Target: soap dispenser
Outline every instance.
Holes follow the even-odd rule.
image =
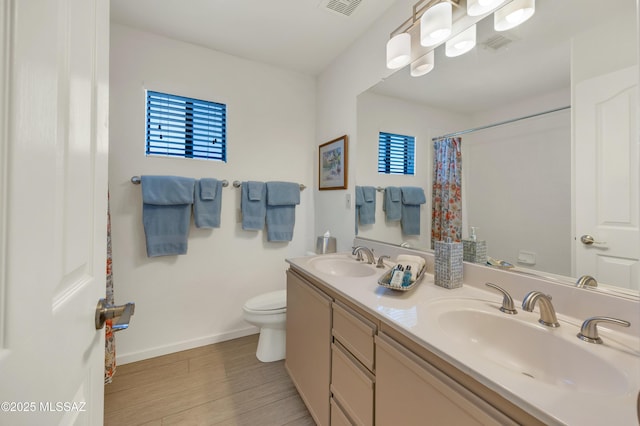
[[[487,262],[487,242],[483,240],[478,240],[476,235],[477,227],[470,227],[470,235],[468,239],[462,239],[463,247],[463,260],[466,261],[476,263],[481,263],[483,264]]]

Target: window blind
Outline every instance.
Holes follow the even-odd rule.
[[[414,175],[415,147],[415,137],[383,132],[379,132],[379,138],[378,161],[378,173],[391,174]]]
[[[146,155],[156,155],[206,159],[226,162],[226,105],[224,104],[151,91],[147,91],[146,98]]]

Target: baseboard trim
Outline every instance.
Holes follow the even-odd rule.
[[[199,338],[180,342],[136,352],[126,353],[122,354],[116,353],[116,364],[121,365],[156,357],[211,344],[217,343],[259,333],[259,328],[252,326],[247,328]]]

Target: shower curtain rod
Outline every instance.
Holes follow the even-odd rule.
[[[483,126],[456,132],[432,138],[432,142],[446,138],[457,136],[477,131],[486,129],[527,119],[563,110],[571,108],[571,105],[567,106],[561,107],[546,111],[525,116],[504,121]]]

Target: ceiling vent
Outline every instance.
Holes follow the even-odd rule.
[[[351,16],[354,11],[360,4],[362,0],[321,0],[320,6],[333,13],[343,16]]]
[[[488,49],[496,51],[501,49],[519,39],[515,36],[511,35],[507,36],[500,34],[495,34],[482,42],[478,44],[486,49]]]

